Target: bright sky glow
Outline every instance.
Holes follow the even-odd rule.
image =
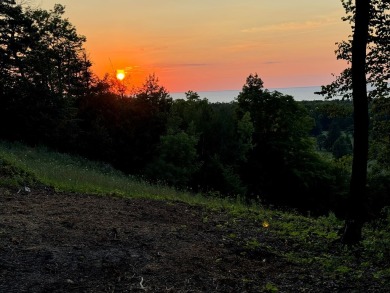
[[[106,73],[115,73],[116,68],[124,68],[131,83],[140,85],[149,74],[156,74],[161,84],[171,92],[225,90],[241,89],[247,76],[252,73],[257,73],[263,80],[266,88],[309,86],[316,86],[326,84],[333,80],[332,73],[338,74],[346,65],[335,57],[336,42],[347,39],[351,32],[349,25],[340,19],[345,15],[340,0],[259,0],[150,0],[146,1],[124,0],[107,1],[85,0],[30,0],[30,6],[36,5],[45,9],[51,9],[56,2],[65,5],[67,18],[76,26],[78,33],[87,36],[86,48],[93,65],[92,69],[100,78]]]
[[[125,71],[123,70],[117,70],[116,77],[118,80],[122,81],[125,77]]]

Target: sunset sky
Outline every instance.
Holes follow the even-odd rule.
[[[163,86],[170,92],[226,90],[234,90],[241,89],[247,76],[252,73],[257,73],[262,79],[266,88],[277,88],[325,85],[333,80],[332,73],[338,74],[346,65],[335,57],[336,42],[347,39],[351,29],[348,24],[340,19],[345,15],[340,0],[195,0],[118,0],[108,1],[86,0],[30,0],[30,5],[50,10],[56,2],[66,6],[66,16],[77,29],[78,33],[87,36],[86,49],[93,66],[92,70],[101,78],[106,73],[113,73],[118,69],[124,69],[133,85],[142,83],[149,74],[155,74]]]

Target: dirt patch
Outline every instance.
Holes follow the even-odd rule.
[[[48,189],[34,190],[29,192],[0,189],[0,292],[277,292],[357,292],[353,285],[345,281],[328,279],[310,267],[297,265],[263,248],[246,248],[233,238],[244,235],[255,237],[265,246],[283,247],[283,240],[261,231],[253,223],[243,220],[231,225],[225,225],[231,220],[226,213],[206,211],[204,207],[192,206],[178,202],[167,202],[137,199],[128,199],[64,193],[58,193]],[[365,288],[365,292],[381,292],[381,288]]]

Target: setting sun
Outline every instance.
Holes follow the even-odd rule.
[[[122,81],[125,77],[125,71],[123,70],[117,70],[116,77],[118,80]]]
[[[209,91],[240,90],[248,74],[257,72],[264,82],[266,88],[281,88],[319,86],[334,80],[332,74],[343,70],[347,65],[335,57],[335,43],[344,39],[350,34],[350,25],[340,19],[344,16],[344,10],[340,0],[320,1],[313,2],[305,0],[293,1],[282,0],[282,6],[274,1],[262,1],[246,0],[240,1],[226,0],[222,6],[219,1],[211,1],[206,4],[202,1],[173,1],[168,10],[164,1],[150,0],[153,5],[140,1],[125,1],[120,5],[112,5],[106,1],[40,0],[42,7],[50,10],[58,1],[66,7],[66,15],[82,34],[87,37],[86,48],[93,65],[91,69],[101,79],[109,72],[113,72],[116,80],[121,82],[131,78],[132,86],[141,86],[149,74],[155,74],[169,92]],[[124,76],[116,73],[116,69],[124,69]],[[93,6],[94,13],[84,14]],[[132,11],[132,16],[128,18],[128,11]]]

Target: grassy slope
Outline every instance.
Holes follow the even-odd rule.
[[[282,251],[278,248],[268,247],[263,247],[256,238],[239,239],[239,235],[228,234],[225,236],[237,241],[247,248],[255,250],[259,248],[265,249],[281,255],[296,263],[309,265],[313,263],[320,264],[326,274],[358,281],[362,278],[371,278],[384,285],[390,285],[390,267],[387,261],[390,256],[390,233],[389,229],[390,213],[389,211],[382,220],[375,223],[375,230],[371,224],[366,226],[364,232],[365,238],[360,247],[350,250],[343,247],[337,243],[339,229],[343,223],[332,214],[327,217],[314,218],[306,217],[290,212],[267,209],[259,205],[246,206],[239,201],[210,198],[179,191],[163,186],[156,186],[126,175],[103,163],[93,162],[78,157],[52,152],[44,148],[33,148],[18,144],[0,142],[0,186],[15,187],[21,188],[25,186],[32,187],[42,184],[63,191],[121,196],[133,198],[138,197],[160,200],[182,201],[191,204],[202,204],[214,211],[228,212],[233,220],[250,219],[257,229],[266,229],[275,237],[283,238],[286,242],[292,243],[287,250]]]

